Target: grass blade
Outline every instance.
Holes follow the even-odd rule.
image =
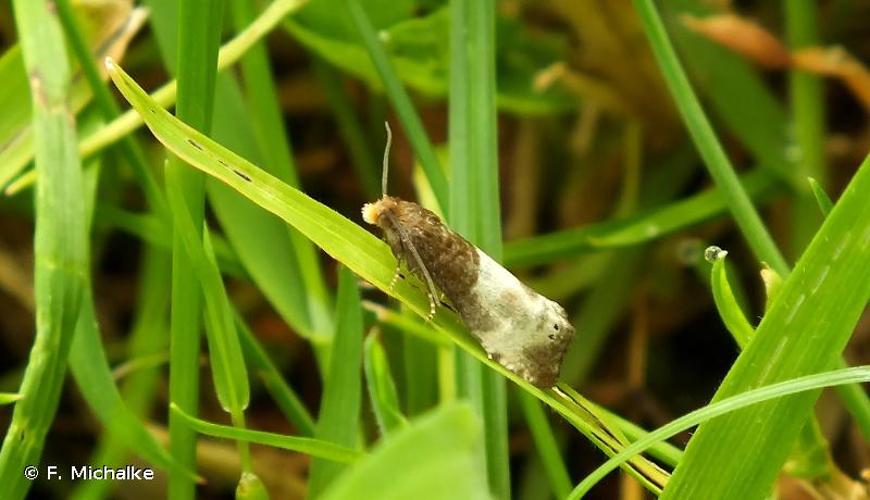
[[[352,463],[363,455],[358,451],[323,440],[301,437],[290,436],[268,432],[258,431],[211,423],[188,415],[173,403],[169,405],[171,413],[178,416],[182,421],[192,429],[204,435],[253,443],[304,453],[314,457],[340,463]]]
[[[859,215],[870,211],[870,157],[860,168],[835,207],[785,283],[746,348],[733,366],[714,399],[718,400],[746,389],[819,371],[832,365],[842,350],[870,294],[870,220]],[[736,495],[760,496],[766,493],[791,449],[791,445],[802,425],[818,394],[813,392],[759,405],[702,425],[693,438],[665,493],[665,497]],[[761,428],[754,426],[758,422],[766,422]],[[715,472],[709,467],[715,463]]]
[[[365,341],[364,350],[364,366],[369,396],[378,425],[382,435],[388,435],[407,426],[407,420],[400,411],[395,383],[391,373],[386,353],[380,343],[378,335],[369,335]]]
[[[356,447],[359,440],[358,430],[362,392],[361,382],[362,344],[363,323],[359,291],[356,284],[356,277],[344,267],[339,270],[339,285],[337,299],[337,327],[329,362],[329,375],[326,380],[315,434],[317,438],[348,447]],[[343,468],[336,464],[315,460],[312,464],[308,485],[308,498],[317,498],[329,484],[333,482]]]
[[[721,191],[736,222],[759,261],[769,263],[773,269],[783,275],[788,273],[788,265],[763,224],[749,197],[742,186],[701,107],[681,66],[652,0],[633,0],[633,4],[639,15],[669,89],[704,162],[711,176]]]
[[[718,312],[726,327],[741,349],[746,346],[754,334],[754,329],[744,315],[732,290],[729,282],[725,265],[727,252],[717,247],[709,247],[705,252],[705,257],[709,255],[708,260],[712,260],[711,280],[710,284],[713,296]]]
[[[654,444],[670,438],[699,424],[746,407],[792,394],[845,384],[856,384],[870,381],[870,367],[865,366],[836,370],[807,376],[754,389],[709,405],[685,415],[650,433],[630,445],[600,466],[583,480],[571,493],[570,499],[579,499],[607,474],[633,455],[640,453]]]
[[[4,405],[13,403],[22,399],[21,395],[17,393],[0,393],[0,405]]]
[[[727,200],[718,189],[713,189],[661,206],[640,211],[623,219],[610,220],[574,229],[569,229],[527,239],[508,242],[505,246],[505,262],[511,266],[524,266],[541,264],[582,253],[636,245],[655,240],[722,215],[728,209]],[[757,170],[742,177],[741,181],[750,197],[757,200],[767,200],[777,183],[769,173]]]
[[[542,463],[545,472],[550,483],[551,491],[556,498],[566,498],[571,492],[571,481],[565,464],[562,458],[559,446],[540,403],[530,395],[525,393],[519,393],[519,399],[527,423],[534,439],[536,448]]]
[[[198,363],[200,348],[200,327],[202,308],[202,292],[214,288],[205,281],[199,284],[195,266],[210,267],[205,259],[198,260],[192,251],[201,250],[204,207],[203,178],[182,168],[178,159],[172,158],[165,167],[165,179],[170,210],[173,216],[173,254],[170,329],[169,396],[171,401],[188,414],[196,415],[198,411],[199,388]],[[169,59],[170,66],[177,65],[178,79],[178,99],[176,114],[201,130],[208,131],[211,124],[217,51],[224,3],[220,1],[214,3],[203,1],[186,1],[178,4],[177,33],[179,50],[177,62]],[[182,466],[191,468],[195,466],[196,435],[180,419],[177,414],[169,413],[170,448],[174,457]],[[192,498],[194,494],[194,482],[178,474],[171,474],[169,480],[169,496],[177,499]],[[216,387],[227,387],[222,381],[223,366],[213,362]],[[216,307],[214,303],[207,316],[213,322]],[[214,327],[206,329],[212,339],[215,335]],[[208,13],[203,20],[202,12]],[[222,404],[228,405],[223,397]]]
[[[497,261],[501,261],[502,254],[495,96],[495,4],[491,1],[451,0],[450,5],[450,55],[449,134],[451,169],[448,219],[452,228]],[[484,420],[486,459],[491,491],[499,498],[510,498],[510,471],[508,462],[506,392],[504,381],[496,377],[467,354],[460,353],[457,365],[460,394],[471,398]]]
[[[343,0],[344,6],[350,14],[352,20],[384,85],[387,94],[393,105],[408,136],[415,153],[423,168],[442,209],[448,208],[448,187],[446,178],[433,148],[427,137],[421,121],[406,91],[391,64],[370,20],[358,0]]]
[[[36,195],[36,232],[34,241],[36,313],[36,337],[19,391],[22,399],[15,405],[11,422],[0,450],[0,482],[8,499],[23,498],[31,484],[22,473],[26,465],[38,463],[46,435],[56,412],[88,271],[84,186],[80,162],[75,150],[76,130],[67,101],[71,78],[60,26],[53,8],[48,1],[14,1],[15,19],[20,37],[24,60],[30,83],[36,169],[46,181],[39,184]]]
[[[256,338],[244,322],[241,317],[237,315],[237,325],[242,346],[244,350],[247,362],[250,366],[251,372],[259,377],[281,411],[296,427],[299,433],[306,437],[312,437],[315,432],[315,423],[309,412],[296,394],[286,382],[276,366],[272,362],[268,355]]]
[[[807,178],[819,209],[826,218],[832,209],[834,204],[822,186],[813,178]]]

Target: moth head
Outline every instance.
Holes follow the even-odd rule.
[[[374,202],[364,204],[362,208],[362,217],[365,222],[374,225],[376,225],[383,228],[385,225],[384,214],[391,211],[395,210],[397,203],[396,199],[392,197],[386,196]]]

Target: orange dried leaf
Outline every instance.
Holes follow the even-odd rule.
[[[850,90],[868,111],[870,111],[870,72],[862,63],[841,47],[812,47],[796,51],[793,55],[793,64],[795,68],[820,75],[834,77],[840,79]]]
[[[783,68],[788,66],[790,62],[790,56],[788,50],[776,37],[759,25],[744,18],[731,14],[721,14],[707,17],[703,19],[684,14],[681,18],[684,25],[691,30],[720,45],[762,66],[769,68]]]

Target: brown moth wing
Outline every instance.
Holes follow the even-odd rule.
[[[378,224],[384,231],[387,241],[396,257],[405,262],[408,268],[421,279],[424,279],[422,271],[402,240],[399,230],[391,225],[399,224],[415,248],[435,285],[446,296],[465,323],[472,331],[485,329],[489,314],[471,291],[479,277],[479,256],[476,248],[461,236],[448,228],[435,213],[415,203],[392,197],[384,197],[379,203],[385,216],[379,217]]]

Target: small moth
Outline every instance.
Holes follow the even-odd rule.
[[[546,388],[555,386],[563,357],[576,331],[561,306],[534,291],[482,251],[446,226],[437,215],[417,204],[386,194],[388,158],[392,132],[387,124],[387,144],[384,156],[381,199],[363,206],[362,215],[365,222],[379,227],[399,264],[390,287],[395,284],[402,263],[423,282],[427,289],[430,306],[430,319],[434,316],[441,292],[449,301],[469,330],[479,341],[489,357],[537,387]]]

